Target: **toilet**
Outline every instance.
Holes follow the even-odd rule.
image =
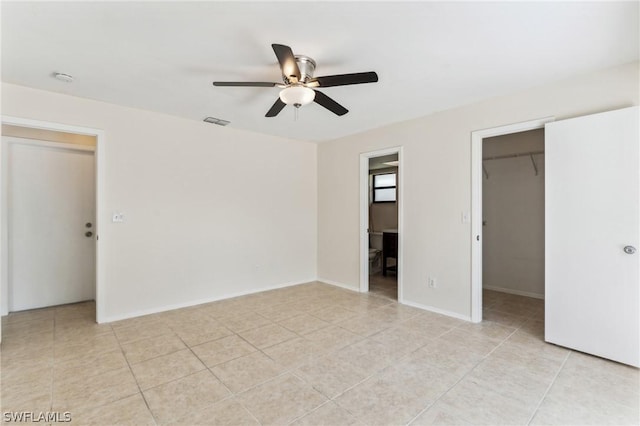
[[[381,264],[382,254],[382,233],[376,232],[371,232],[369,235],[369,274],[375,274],[380,272],[382,268],[382,262]]]
[[[373,248],[369,248],[369,274],[374,274],[380,272],[381,268],[381,251],[377,249]]]

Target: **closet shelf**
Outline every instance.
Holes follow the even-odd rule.
[[[482,166],[484,174],[487,180],[489,177],[488,173],[484,165],[484,161],[493,160],[505,159],[512,158],[523,157],[527,156],[530,157],[536,176],[539,174],[538,167],[534,155],[544,154],[544,151],[533,151],[529,152],[519,153],[485,157],[483,159],[483,164]]]

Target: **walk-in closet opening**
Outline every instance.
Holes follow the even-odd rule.
[[[544,128],[482,139],[482,154],[483,179],[482,186],[482,242],[483,319],[488,320],[509,318],[514,324],[533,318],[543,318],[544,280],[544,218],[545,214],[544,205],[545,188],[544,183]]]

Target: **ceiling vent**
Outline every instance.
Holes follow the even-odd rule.
[[[228,121],[212,117],[206,117],[204,120],[205,122],[215,124],[222,126],[226,126],[231,123]]]
[[[60,81],[62,81],[66,83],[70,83],[74,80],[73,76],[72,76],[68,74],[57,72],[55,72],[51,75],[55,78]]]

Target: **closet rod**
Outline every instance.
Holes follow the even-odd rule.
[[[493,160],[511,158],[521,157],[528,156],[543,154],[544,154],[544,151],[535,151],[533,152],[529,152],[513,154],[494,156],[489,157],[485,157],[484,156],[483,161],[489,160]]]

